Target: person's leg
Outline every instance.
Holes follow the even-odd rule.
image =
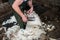
[[[13,14],[15,15],[18,25],[21,27],[19,28],[25,29],[25,24],[22,20],[20,16],[16,13]]]

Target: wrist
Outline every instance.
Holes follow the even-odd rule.
[[[31,8],[33,11],[33,6]]]
[[[26,16],[24,15],[21,16],[22,18]]]
[[[20,14],[20,17],[23,18],[25,16],[22,14]]]

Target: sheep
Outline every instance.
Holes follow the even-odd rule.
[[[19,29],[19,26],[18,25],[13,26],[11,28],[8,28],[8,30],[7,30],[6,34],[7,36],[10,40],[32,40],[35,39],[38,40],[38,38],[40,38],[40,36],[42,33],[46,34],[46,32],[40,28],[42,24],[41,24],[42,23],[39,17],[38,14],[35,13],[33,10],[33,13],[30,14],[27,14],[27,17],[28,17],[28,21],[27,20],[26,29]],[[31,18],[33,18],[32,20]],[[18,30],[19,29],[19,30]]]

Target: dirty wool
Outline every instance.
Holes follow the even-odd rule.
[[[39,14],[36,14],[33,10],[33,13],[29,14],[27,14],[29,20],[27,22],[26,29],[19,29],[21,28],[17,25],[13,26],[10,28],[9,27],[6,33],[6,34],[9,39],[10,40],[33,40],[34,39],[39,40],[37,39],[41,37],[39,36],[43,33],[47,34],[46,33],[46,32],[40,29],[41,23],[41,21],[38,15]],[[31,19],[31,20],[30,21],[30,19]]]
[[[8,28],[7,32],[5,34],[7,35],[8,39],[9,40],[39,40],[37,39],[41,38],[41,34],[46,34],[46,33],[42,28],[41,30],[42,23],[38,15],[38,13],[37,15],[34,11],[30,14],[25,15],[29,18],[28,19],[26,26],[26,29],[19,29],[21,28],[17,25],[13,26],[10,28]],[[45,28],[45,27],[44,26],[44,28]]]

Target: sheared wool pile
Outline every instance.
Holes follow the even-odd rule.
[[[46,32],[43,30],[40,27],[42,24],[41,24],[41,21],[39,17],[35,12],[31,13],[30,15],[27,15],[28,17],[31,17],[34,16],[34,18],[33,21],[27,21],[26,29],[19,29],[19,26],[16,25],[8,29],[8,31],[6,32],[7,36],[10,40],[32,40],[35,39],[35,40],[38,40],[38,38],[40,38],[40,36],[43,33],[46,34]],[[19,30],[18,29],[19,29]]]
[[[23,30],[25,29],[20,29],[16,36],[16,39],[19,40],[17,39],[22,40],[20,39],[25,40],[23,39],[28,40],[33,40],[34,39],[39,40],[37,39],[41,37],[39,36],[43,33],[46,33],[44,31],[38,28],[29,28],[27,29]]]
[[[44,33],[46,32],[38,28],[32,27],[33,28],[28,28],[24,30],[25,29],[21,29],[15,34],[12,35],[15,36],[10,39],[13,40],[32,40],[34,39],[39,40],[37,39],[41,37],[39,36],[43,33]]]

